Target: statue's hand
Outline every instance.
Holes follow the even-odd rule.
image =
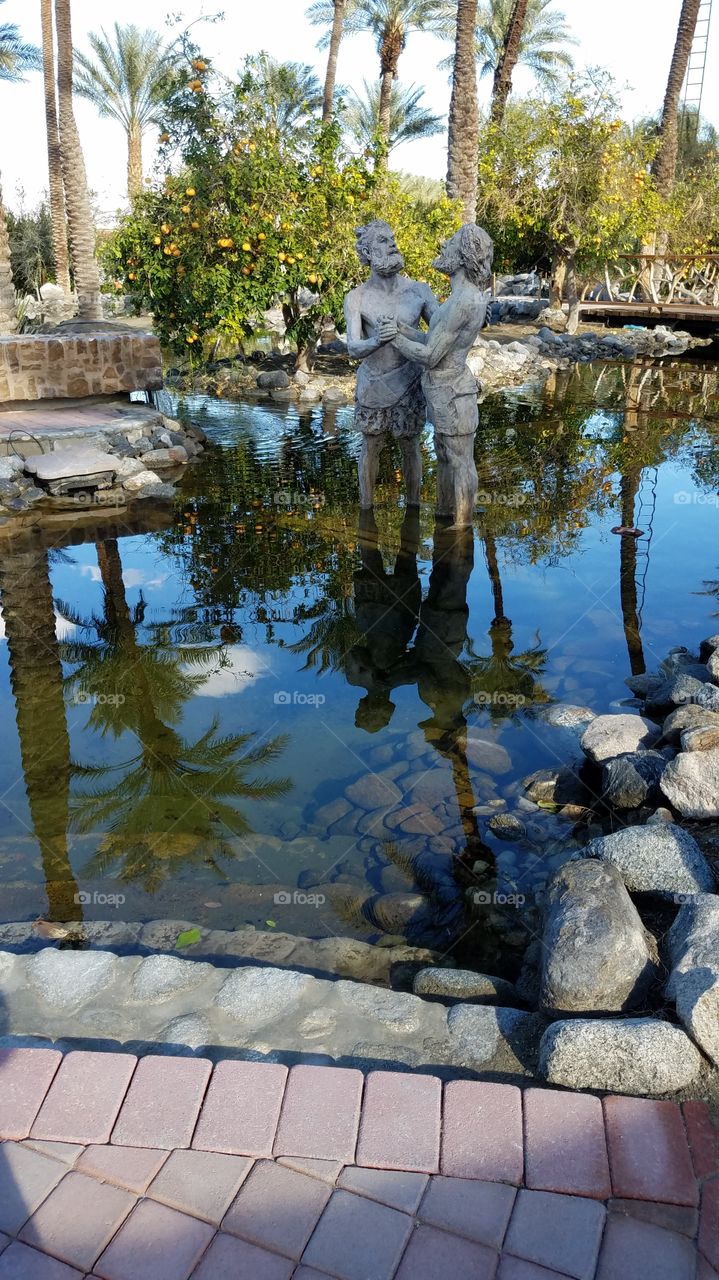
[[[379,322],[378,329],[378,336],[381,343],[391,342],[398,334],[398,328],[396,320],[391,317],[382,317]]]

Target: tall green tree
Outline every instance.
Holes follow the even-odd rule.
[[[475,53],[475,35],[477,19],[477,0],[458,0],[456,22],[455,45],[448,133],[447,195],[462,200],[465,222],[474,222],[477,202],[477,160],[479,123]]]
[[[40,51],[34,46],[23,41],[15,24],[0,23],[0,79],[17,82],[23,79],[25,71],[39,69],[41,62]],[[14,332],[17,326],[15,295],[10,262],[10,247],[5,209],[0,181],[0,334]]]
[[[68,236],[65,197],[63,183],[57,103],[57,90],[55,60],[55,49],[52,0],[41,0],[42,52],[48,161],[49,195],[56,282],[69,297],[71,289]]]
[[[79,317],[82,321],[102,319],[99,270],[96,256],[96,238],[83,153],[75,119],[73,103],[73,67],[74,63],[70,0],[55,0],[55,14],[58,50],[58,93],[59,127],[63,177]]]
[[[430,111],[422,102],[423,89],[417,85],[403,86],[395,82],[392,89],[390,123],[387,147],[388,154],[399,144],[436,135],[443,130],[443,118]],[[368,83],[365,79],[363,96],[353,93],[348,97],[342,119],[345,129],[355,142],[363,149],[371,146],[380,129],[380,82]]]
[[[281,62],[262,52],[250,61],[253,84],[247,99],[258,123],[262,123],[276,135],[284,135],[306,128],[319,111],[323,101],[323,89],[310,65],[293,62]]]
[[[696,29],[701,0],[683,0],[664,101],[659,136],[659,145],[652,168],[657,189],[664,198],[671,194],[676,174],[679,132],[679,110],[680,96],[688,65]]]
[[[392,86],[398,75],[399,61],[412,31],[435,31],[442,18],[443,0],[346,0],[344,23],[344,35],[367,32],[374,36],[380,60],[380,134],[386,142],[390,137]],[[335,14],[333,0],[316,0],[307,11],[311,23],[332,29]],[[329,43],[329,35],[319,43],[323,47]]]
[[[103,30],[100,34],[90,34],[89,41],[94,54],[94,59],[79,52],[75,53],[74,93],[93,103],[101,116],[114,119],[123,126],[127,138],[127,176],[128,194],[131,200],[141,191],[143,178],[142,151],[143,134],[151,125],[160,123],[161,92],[173,59],[160,34],[152,29],[142,30],[134,25],[121,26],[116,21],[112,37]]]

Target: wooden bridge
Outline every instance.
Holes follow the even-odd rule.
[[[703,329],[719,329],[719,253],[700,255],[622,255],[615,263],[605,265],[603,285],[588,285],[580,298],[580,318],[586,321],[596,320],[644,323],[686,324]]]

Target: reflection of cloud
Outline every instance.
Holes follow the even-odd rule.
[[[60,615],[56,611],[55,616],[56,621],[55,632],[57,640],[61,641],[66,639],[73,635],[77,630],[77,626]]]
[[[124,570],[122,576],[124,585],[128,588],[139,587],[144,587],[149,590],[157,589],[163,586],[168,579],[168,573],[158,574],[153,578],[143,570],[130,568]],[[101,574],[98,565],[84,564],[78,566],[82,575],[88,577],[95,582],[101,581]]]
[[[224,650],[218,657],[222,662],[195,691],[195,696],[220,698],[243,692],[257,679],[268,674],[268,668],[259,655],[249,647],[241,645],[233,645]],[[187,673],[197,674],[199,668],[187,666],[182,669]]]

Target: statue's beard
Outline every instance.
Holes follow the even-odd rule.
[[[404,259],[401,253],[397,250],[381,254],[372,254],[372,268],[379,276],[391,276],[401,271],[404,266]]]
[[[450,254],[446,254],[441,252],[432,264],[434,269],[443,274],[450,276],[459,269],[460,263],[458,259]]]

